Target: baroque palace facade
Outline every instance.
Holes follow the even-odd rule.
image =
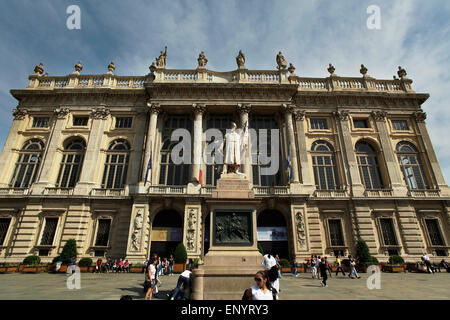
[[[257,211],[258,237],[263,248],[286,258],[296,257],[300,261],[312,254],[332,256],[354,254],[357,239],[364,238],[372,254],[384,262],[389,255],[398,254],[408,261],[417,261],[424,252],[436,260],[448,255],[450,228],[450,195],[425,125],[426,115],[420,107],[430,95],[414,92],[404,69],[399,67],[398,77],[391,80],[378,80],[369,76],[365,67],[361,66],[361,77],[339,77],[330,63],[327,78],[308,78],[295,75],[292,63],[288,69],[281,53],[277,56],[278,70],[247,70],[242,51],[236,59],[239,68],[230,72],[217,72],[206,69],[206,57],[200,53],[197,68],[192,70],[166,69],[166,52],[162,52],[147,76],[114,76],[115,65],[111,63],[106,74],[83,76],[81,63],[75,64],[75,72],[66,76],[43,75],[43,64],[37,65],[26,89],[10,91],[19,103],[13,111],[14,119],[0,159],[0,261],[19,262],[28,255],[37,254],[45,263],[57,256],[68,239],[76,239],[79,257],[101,257],[126,258],[133,262],[143,262],[153,251],[165,256],[172,253],[177,243],[184,242],[189,258],[202,258],[209,248],[210,201],[220,174],[220,167],[215,163],[174,164],[169,155],[175,143],[169,140],[174,129],[185,128],[192,134],[193,158],[200,158],[198,146],[206,146],[204,131],[212,127],[225,132],[233,120],[240,127],[247,123],[250,129],[280,129],[280,167],[276,175],[261,175],[262,165],[257,154],[255,163],[246,162],[241,171],[249,178],[254,195],[252,202]],[[240,206],[239,200],[224,199],[224,203]],[[247,149],[246,159],[252,157]]]

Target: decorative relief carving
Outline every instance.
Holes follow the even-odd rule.
[[[193,104],[192,106],[194,110],[194,113],[197,114],[201,114],[205,113],[206,109],[206,105],[204,104]]]
[[[159,103],[152,103],[148,102],[147,105],[150,110],[150,113],[153,113],[158,114],[162,112],[162,108]]]
[[[298,121],[303,121],[305,117],[306,113],[306,111],[304,110],[298,110],[300,111],[295,111],[293,114],[295,120]]]
[[[91,116],[94,119],[106,119],[110,113],[110,110],[104,107],[98,107],[94,109],[92,109]]]
[[[335,117],[341,121],[347,121],[349,116],[349,111],[347,110],[343,110],[341,111],[337,111],[333,113]]]
[[[295,105],[291,104],[283,104],[283,111],[286,113],[292,113],[290,114],[294,113],[295,109]]]
[[[385,121],[387,113],[386,111],[372,111],[372,113],[371,113],[373,117],[376,121]]]
[[[196,247],[196,243],[195,239],[197,222],[197,209],[192,209],[192,207],[189,211],[187,223],[187,234],[186,236],[187,250],[191,251],[195,251]]]
[[[251,110],[251,104],[238,104],[237,107],[238,111],[240,114],[243,113],[249,113]]]
[[[57,108],[55,111],[55,113],[58,119],[65,119],[68,114],[70,113],[70,109],[65,107],[61,108]]]
[[[417,112],[413,112],[415,113],[413,114],[417,122],[424,122],[426,118],[426,113],[422,111],[415,111]]]
[[[306,235],[305,224],[303,215],[301,211],[298,211],[296,214],[296,224],[297,240],[300,247],[305,247],[306,245]]]
[[[28,112],[28,110],[26,109],[20,109],[16,108],[12,111],[12,115],[13,115],[15,120],[23,120],[27,114]]]
[[[131,241],[133,251],[139,251],[141,246],[141,238],[143,223],[143,216],[142,209],[138,209],[134,220],[133,229],[131,237],[132,243]]]

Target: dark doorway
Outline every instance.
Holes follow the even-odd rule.
[[[161,258],[168,257],[174,253],[176,246],[182,241],[183,219],[177,211],[173,210],[163,210],[156,215],[152,224],[151,245],[150,254],[157,253]]]
[[[258,244],[262,247],[264,254],[269,253],[274,255],[278,254],[281,259],[290,259],[287,232],[287,225],[283,214],[276,210],[265,210],[259,214],[257,219],[258,239]]]

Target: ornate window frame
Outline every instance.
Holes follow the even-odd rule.
[[[418,210],[418,217],[419,223],[422,229],[422,231],[425,237],[425,241],[426,247],[434,252],[437,250],[447,250],[450,248],[449,243],[445,234],[445,229],[443,228],[443,224],[441,220],[442,212],[439,210],[435,210],[429,209],[431,210]],[[432,244],[428,229],[426,223],[426,219],[433,219],[437,220],[444,243],[444,246],[437,246]]]
[[[369,114],[355,114],[350,116],[350,121],[351,131],[357,133],[374,133],[375,131],[375,126]],[[368,128],[357,128],[353,125],[355,120],[362,120],[366,121],[367,127]]]
[[[8,245],[11,239],[11,237],[13,233],[16,228],[16,223],[18,219],[18,215],[20,211],[19,209],[0,209],[0,218],[11,218],[3,243],[0,243],[0,254],[2,253],[3,249],[9,248],[8,247]]]
[[[411,135],[409,134],[414,134],[413,126],[410,118],[403,117],[399,116],[393,116],[388,119],[388,120],[390,132],[397,135],[398,134],[402,135],[406,134]],[[392,121],[406,121],[408,128],[408,130],[396,130],[393,125]]]
[[[403,253],[403,249],[399,225],[395,215],[397,213],[393,210],[372,210],[372,214],[375,224],[378,241],[379,251],[385,253],[383,254],[388,255],[388,250],[394,249],[398,250],[398,254],[400,255]],[[382,219],[392,219],[394,230],[394,234],[397,244],[395,245],[385,245],[384,236],[382,230],[380,220]]]
[[[112,209],[95,209],[91,217],[92,221],[91,228],[92,231],[90,239],[90,244],[88,249],[88,253],[92,256],[94,256],[96,250],[100,250],[105,251],[105,255],[110,251],[113,245],[113,233],[115,229],[115,225],[117,220],[116,217],[118,214],[118,210]],[[108,238],[107,246],[96,246],[96,240],[98,231],[99,221],[99,220],[103,219],[107,219],[111,220]]]
[[[35,239],[33,248],[33,252],[36,253],[41,249],[48,249],[49,251],[48,257],[52,256],[58,251],[53,250],[58,248],[60,243],[61,243],[62,233],[66,212],[66,209],[45,209],[44,207],[38,215],[39,222],[37,235]],[[52,244],[50,245],[40,245],[45,227],[46,222],[46,218],[58,218],[57,226],[56,229]]]
[[[310,133],[325,133],[330,134],[333,132],[332,128],[332,124],[333,124],[329,115],[325,115],[321,116],[322,115],[312,115],[314,116],[310,116],[306,117],[307,121],[307,132]],[[327,124],[327,129],[313,129],[311,124],[311,120],[316,120],[314,119],[325,120]]]
[[[345,256],[347,255],[349,248],[349,242],[346,236],[345,228],[346,230],[345,216],[346,212],[343,210],[321,210],[320,212],[323,216],[323,225],[325,233],[326,239],[326,250],[330,255],[334,255],[334,250],[342,250]],[[331,234],[330,229],[329,220],[340,220],[342,236],[344,244],[343,246],[333,246],[331,242]]]

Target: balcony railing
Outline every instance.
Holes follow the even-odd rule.
[[[409,196],[414,197],[421,198],[436,197],[440,197],[440,190],[409,190],[408,193]]]
[[[0,188],[0,195],[28,195],[29,193],[29,189],[27,188]]]
[[[289,188],[287,187],[265,187],[257,186],[252,188],[255,196],[275,195],[286,195],[290,194]]]
[[[392,190],[366,190],[365,189],[364,196],[369,197],[392,197],[393,195]]]
[[[150,186],[148,192],[150,194],[186,194],[186,192],[187,188],[184,186]]]
[[[91,190],[91,195],[94,196],[125,196],[126,194],[125,189],[107,189],[99,188],[95,188]]]
[[[347,191],[343,190],[315,190],[314,195],[314,197],[323,198],[344,198],[348,197],[348,195]]]
[[[50,187],[46,187],[44,190],[44,195],[73,195],[73,188],[68,188]]]

